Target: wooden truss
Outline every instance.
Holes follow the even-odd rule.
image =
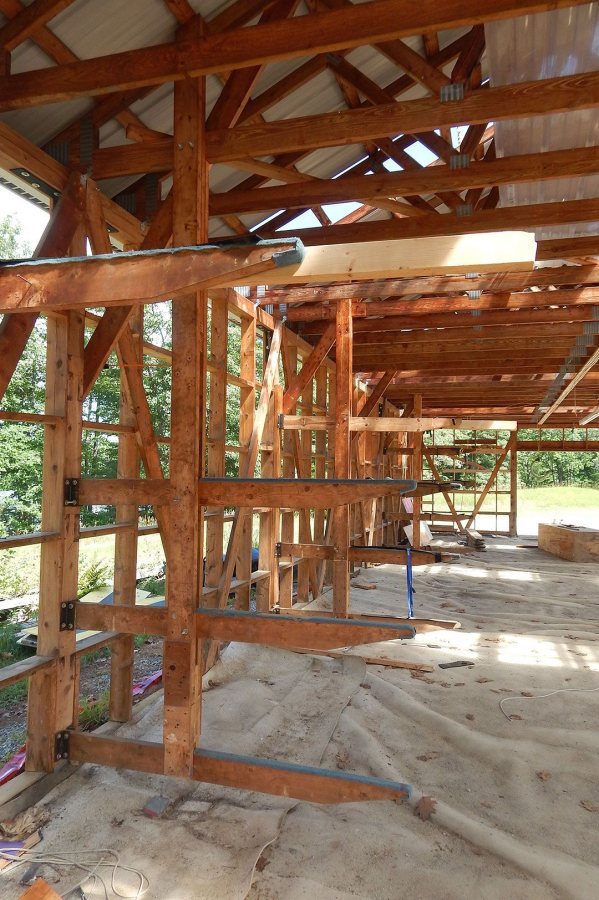
[[[499,207],[501,186],[597,172],[597,148],[582,147],[496,159],[494,123],[598,106],[597,71],[498,86],[483,84],[484,22],[579,5],[578,0],[439,2],[308,0],[304,15],[293,0],[235,0],[206,22],[183,0],[164,0],[174,31],[164,44],[81,60],[53,32],[53,17],[78,1],[0,2],[6,22],[0,29],[0,111],[20,109],[85,98],[86,113],[61,124],[42,148],[5,123],[0,123],[0,166],[17,185],[42,185],[53,215],[32,259],[0,266],[0,400],[39,316],[45,316],[47,337],[46,412],[0,410],[0,421],[34,422],[45,428],[41,532],[0,538],[0,548],[42,545],[38,656],[1,671],[0,683],[30,677],[27,768],[51,772],[59,756],[328,802],[407,796],[409,786],[201,749],[201,676],[215,661],[221,640],[242,640],[291,649],[337,653],[340,647],[411,637],[416,632],[456,623],[355,616],[348,606],[351,566],[407,562],[406,548],[397,546],[404,526],[413,524],[412,564],[449,561],[451,555],[420,548],[420,523],[438,517],[439,493],[445,498],[444,522],[465,532],[495,494],[501,473],[510,497],[507,532],[515,533],[516,452],[533,448],[518,439],[517,428],[538,421],[569,426],[597,407],[598,237],[534,240],[533,228],[599,220],[598,198]],[[111,645],[110,715],[117,722],[131,718],[133,636],[141,631],[164,637],[164,734],[159,744],[80,734],[77,730],[79,658],[91,646]],[[447,428],[510,433],[494,443],[495,462],[477,482],[466,520],[456,505],[453,481],[442,477],[435,441]],[[100,533],[115,534],[114,603],[99,605],[76,602],[79,542]],[[142,608],[135,603],[137,543],[141,534],[159,531],[169,572],[166,603]],[[119,363],[121,391],[119,422],[84,422],[82,405],[113,352]],[[101,480],[82,478],[81,441],[86,428],[118,436],[118,477]],[[172,367],[171,433],[155,434],[143,371],[147,358]],[[273,118],[279,104],[325,74],[333,82],[341,106],[294,118]],[[144,305],[172,298],[172,350],[144,341]],[[134,112],[155,88],[172,83],[173,129],[159,131]],[[379,84],[353,64],[350,50],[368,45],[395,67],[393,80]],[[313,151],[354,146],[353,165],[322,178],[310,173]],[[32,40],[54,64],[42,70],[11,73],[11,52]],[[82,505],[114,505],[114,522],[102,529],[80,527]],[[332,589],[331,614],[302,614],[296,606],[322,594]],[[232,170],[236,184],[227,191],[210,189],[210,168]],[[240,398],[236,438],[227,433],[227,391]],[[260,84],[266,66],[282,60],[299,61],[280,78]],[[357,208],[333,224],[322,204],[356,201]],[[312,211],[322,227],[281,232],[303,211]],[[228,331],[238,329],[241,349],[238,370],[230,368]],[[99,129],[116,122],[127,140],[107,147]],[[434,154],[434,165],[424,166],[408,152],[415,141]],[[207,78],[219,80],[219,98],[206,116]],[[139,526],[139,505],[152,505],[157,525]],[[275,211],[256,236],[248,213]],[[83,646],[76,633],[78,625],[98,632]],[[258,569],[251,565],[253,528],[258,532]],[[449,129],[467,125],[459,147]],[[129,185],[112,197],[110,178]],[[224,477],[231,458],[237,478]],[[476,467],[476,437],[468,463]]]

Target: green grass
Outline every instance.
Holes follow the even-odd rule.
[[[518,507],[521,512],[542,510],[556,512],[562,509],[572,509],[599,510],[599,489],[587,487],[567,486],[551,486],[538,488],[520,489],[518,493]]]

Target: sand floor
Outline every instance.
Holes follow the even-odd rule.
[[[599,689],[599,565],[567,563],[536,550],[516,548],[522,540],[490,539],[488,552],[416,570],[416,615],[460,619],[460,630],[428,632],[411,641],[369,645],[368,654],[433,664],[434,672],[413,678],[410,671],[290,653],[248,645],[231,645],[209,677],[203,710],[202,746],[397,779],[414,785],[414,798],[402,805],[391,802],[321,806],[136,773],[84,766],[43,800],[50,815],[39,850],[115,848],[123,861],[148,875],[152,900],[242,900],[282,900],[356,898],[446,900],[532,900],[563,897],[595,900],[599,895],[599,693],[561,693],[539,700],[530,697],[556,690]],[[377,584],[377,591],[352,590],[353,611],[406,615],[404,569],[386,565],[366,570],[359,578]],[[161,740],[161,694],[156,694],[137,713],[138,720],[118,733],[151,740]],[[172,799],[165,818],[149,820],[140,811],[147,797],[159,793]],[[41,872],[62,893],[78,879],[74,873],[46,866]],[[413,810],[422,793],[437,801],[430,819],[422,821]],[[0,877],[0,897],[16,900],[22,891],[15,878]],[[473,660],[473,667],[438,669],[439,662]],[[104,896],[98,886],[84,890],[87,898]],[[122,893],[133,883],[123,878]]]

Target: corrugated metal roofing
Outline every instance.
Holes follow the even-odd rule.
[[[599,54],[599,3],[595,3],[522,18],[489,23],[485,26],[489,72],[493,84],[497,85],[590,72],[597,69]],[[599,146],[599,118],[596,107],[591,109],[496,123],[495,134],[498,155],[529,153],[585,146]],[[599,197],[599,176],[593,175],[500,187],[501,206],[507,206]],[[565,236],[581,236],[598,233],[599,222],[537,229],[537,240]]]
[[[493,85],[596,69],[599,50],[599,3],[573,9],[490,23],[486,27],[488,49],[483,57],[483,77],[490,75]],[[102,0],[77,0],[49,23],[50,30],[77,56],[84,59],[173,40],[178,23],[161,0]],[[496,130],[497,149],[501,155],[599,143],[599,123],[595,110],[498,123]],[[3,113],[1,119],[40,146],[92,107],[92,99],[78,100]],[[324,71],[264,113],[266,121],[333,111],[346,107],[341,92],[331,71]],[[501,188],[501,203],[505,205],[599,196],[598,176]],[[300,171],[323,178],[331,177],[364,157],[363,147],[356,145],[312,151],[297,163]],[[148,127],[159,131],[172,132],[172,86],[167,84],[157,88],[130,107]],[[400,75],[402,70],[373,47],[365,46],[348,52],[347,59],[382,88]],[[50,59],[30,40],[13,52],[13,73],[52,65]],[[253,91],[254,97],[302,64],[303,58],[266,65]],[[218,164],[211,169],[211,190],[226,191],[247,178],[247,173]],[[109,146],[126,142],[123,128],[114,120],[100,128],[100,146]],[[190,5],[208,21],[233,3],[195,0]],[[538,237],[559,234],[583,234],[596,231],[596,224],[541,230]],[[103,182],[103,190],[113,196],[138,179],[130,177]],[[216,76],[208,76],[208,110],[215,102],[222,86]],[[440,33],[440,42],[443,47],[468,29]],[[416,83],[401,99],[425,96],[426,90]],[[241,216],[245,225],[252,228],[265,217],[259,214]],[[230,233],[219,219],[212,222],[212,233]],[[405,41],[415,50],[422,51],[420,36]],[[375,211],[370,218],[388,217],[386,212]],[[299,4],[296,15],[307,14],[306,6]]]

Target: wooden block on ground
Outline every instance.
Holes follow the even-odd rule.
[[[599,562],[599,530],[595,529],[567,525],[545,524],[538,524],[538,545],[540,549],[566,560],[577,562]]]

